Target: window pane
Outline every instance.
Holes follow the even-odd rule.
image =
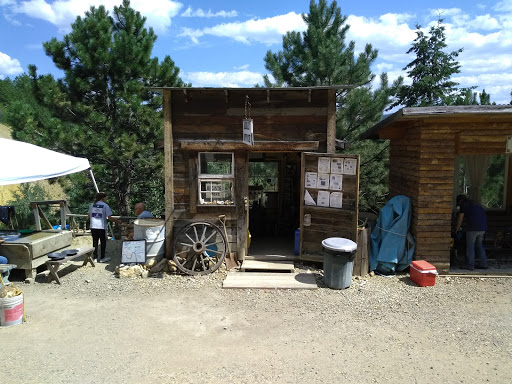
[[[199,153],[199,171],[201,175],[232,175],[233,163],[233,158],[231,153]]]
[[[491,157],[490,163],[485,173],[480,190],[481,203],[484,207],[489,209],[504,208],[504,196],[506,176],[506,155],[496,155]],[[458,183],[454,186],[456,189],[456,194],[463,194],[470,195],[472,186],[469,181],[468,172],[464,159],[464,155],[456,158],[455,167],[456,165],[456,179]]]
[[[201,180],[200,185],[200,204],[233,204],[232,197],[232,181]]]

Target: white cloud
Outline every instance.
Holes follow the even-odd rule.
[[[179,36],[190,38],[195,44],[199,44],[199,38],[207,35],[230,38],[245,44],[258,43],[269,45],[280,43],[284,34],[289,31],[304,31],[306,27],[302,19],[301,15],[294,12],[265,19],[252,19],[244,22],[224,23],[209,28],[197,29],[184,28]]]
[[[16,7],[11,3],[7,2],[10,12],[17,14],[22,14],[37,19],[46,21],[58,27],[61,32],[65,33],[70,31],[71,25],[75,20],[77,16],[84,16],[91,6],[98,7],[103,4],[107,10],[112,11],[114,7],[121,4],[120,0],[58,0],[51,3],[45,0],[28,0],[20,2]],[[183,5],[179,2],[170,0],[132,0],[130,6],[147,18],[147,26],[151,26],[158,32],[164,32],[171,24],[172,18],[176,16]]]
[[[193,10],[190,6],[180,15],[183,17],[198,17],[202,18],[223,17],[227,18],[231,17],[235,17],[239,15],[238,14],[237,11],[231,10],[233,11],[220,11],[213,13],[210,8],[207,12],[201,9],[199,9]]]
[[[348,40],[353,40],[357,43],[361,43],[356,45],[356,49],[363,50],[363,43],[371,43],[373,47],[379,49],[379,55],[385,55],[387,56],[404,54],[408,47],[416,36],[414,30],[407,23],[413,16],[409,14],[388,14],[390,13],[381,16],[377,19],[351,15],[347,17],[347,22],[350,26],[347,36]]]
[[[262,74],[248,71],[240,71],[236,72],[192,72],[184,73],[182,77],[186,82],[190,82],[195,87],[231,87],[235,88],[244,87],[252,87],[256,84],[261,84],[263,80]]]
[[[0,52],[0,79],[4,79],[6,77],[10,77],[15,76],[24,72],[18,59],[13,59],[8,55],[4,53]]]
[[[499,2],[494,6],[494,10],[501,12],[512,12],[512,0],[504,0]]]

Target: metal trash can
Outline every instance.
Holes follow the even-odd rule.
[[[322,241],[323,253],[324,282],[327,287],[334,289],[344,289],[350,287],[352,278],[353,268],[353,264],[357,248],[357,244],[353,241],[345,238],[332,237]]]

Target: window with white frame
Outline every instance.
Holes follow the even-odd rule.
[[[234,157],[233,153],[210,152],[201,152],[199,155],[198,181],[199,185],[199,203],[205,205],[228,205],[233,204],[233,189],[234,167]]]

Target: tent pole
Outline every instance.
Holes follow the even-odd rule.
[[[96,192],[99,192],[98,186],[97,186],[94,175],[91,167],[90,169],[90,175],[94,185]]]

